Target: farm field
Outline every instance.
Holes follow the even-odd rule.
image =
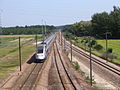
[[[34,53],[36,48],[35,45],[35,35],[4,35],[5,36],[0,36],[0,80],[1,80],[8,76],[9,75],[8,73],[15,70],[19,65],[19,48],[18,50],[19,41],[18,37],[20,36],[21,38],[21,43],[22,59],[22,63],[23,63],[28,59],[31,54],[32,56],[32,53]],[[40,41],[40,38],[41,40],[42,35],[38,35],[38,41]]]
[[[114,40],[108,40],[108,48],[112,48],[112,53],[111,54],[114,58],[113,59],[109,59],[107,60],[118,65],[120,65],[120,40],[112,39]],[[105,51],[106,53],[106,41],[104,40],[96,40],[98,44],[99,44],[104,47],[103,48],[103,49],[99,51],[98,51],[94,49],[93,48],[92,53],[98,56],[102,57],[102,55]],[[77,37],[77,40],[72,40],[74,44],[83,49],[85,49],[85,44],[81,43],[81,40],[84,38],[80,37]],[[88,52],[89,49],[86,45],[86,49]]]
[[[115,58],[115,59],[112,60],[112,62],[120,65],[120,40],[108,40],[108,48],[112,48],[113,50],[113,52],[112,53]],[[98,44],[101,44],[104,48],[106,45],[106,44],[105,40],[97,40]]]

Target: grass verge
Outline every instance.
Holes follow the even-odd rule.
[[[111,59],[109,57],[108,61],[113,63],[119,66],[120,66],[120,40],[116,40],[115,39],[111,40],[108,40],[108,48],[112,48],[113,50],[114,51],[110,54],[115,58]],[[96,40],[98,44],[102,45],[103,47],[103,49],[98,51],[94,49],[92,49],[92,52],[93,54],[102,58],[105,58],[101,55],[105,52],[106,52],[105,47],[106,47],[106,43],[105,40]],[[81,40],[84,38],[80,37],[76,37],[77,39],[76,40],[72,40],[73,44],[87,51],[89,51],[89,49],[85,44],[81,43]]]
[[[17,68],[18,68],[19,64],[19,59],[18,54],[19,56],[18,49],[18,40],[15,39],[10,37],[7,37],[6,42],[4,40],[4,43],[11,43],[12,40],[12,44],[9,45],[4,47],[5,48],[0,48],[0,80],[2,80],[6,78],[9,74],[9,73],[13,71]],[[34,43],[33,45],[34,41],[31,42],[31,39],[23,39],[25,40],[21,41],[21,43],[22,49],[21,47],[22,55],[22,63],[24,63],[29,57],[29,56],[33,54],[34,51],[35,53],[35,45]],[[33,37],[32,35],[30,38]],[[26,36],[27,38],[29,37],[27,36]],[[0,44],[3,45],[5,44]]]

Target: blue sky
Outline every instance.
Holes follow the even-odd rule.
[[[97,13],[105,11],[109,12],[114,9],[113,8],[114,5],[120,7],[120,0],[84,0],[0,0],[0,7],[2,11],[1,10],[2,18],[2,26],[17,26],[17,25],[21,26],[28,25],[37,25],[42,24],[42,19],[46,21],[48,25],[62,25],[69,24],[81,21],[82,20],[91,20],[91,16],[95,13]]]

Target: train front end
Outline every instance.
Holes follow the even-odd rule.
[[[36,60],[39,61],[44,61],[46,58],[46,50],[45,45],[42,45],[38,47],[36,54]]]

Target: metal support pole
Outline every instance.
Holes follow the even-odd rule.
[[[45,31],[44,34],[46,40],[46,29],[47,31],[46,26],[46,21],[44,22],[45,24],[44,28],[45,26]]]
[[[62,45],[62,31],[61,33],[61,47]]]
[[[60,44],[60,31],[59,33],[59,46]]]
[[[36,50],[37,48],[37,33],[35,38],[36,40]]]
[[[64,39],[64,51],[65,49],[65,37]]]
[[[72,61],[72,40],[71,43],[71,47],[70,45],[71,49],[71,63]]]
[[[0,11],[0,35],[2,35],[2,27],[1,16],[2,18],[1,10]],[[0,37],[0,45],[2,42],[2,37]]]
[[[19,60],[20,70],[21,72],[21,48],[20,37],[19,38]]]
[[[43,43],[45,39],[44,30],[43,19],[42,21],[42,29],[43,39]]]
[[[92,65],[91,52],[91,44],[90,40],[91,42],[91,37],[89,37],[89,41],[90,47],[89,46],[90,58],[90,83],[92,87]]]
[[[108,52],[108,45],[107,34],[109,33],[106,33],[106,60],[108,60],[108,54],[107,56]]]

